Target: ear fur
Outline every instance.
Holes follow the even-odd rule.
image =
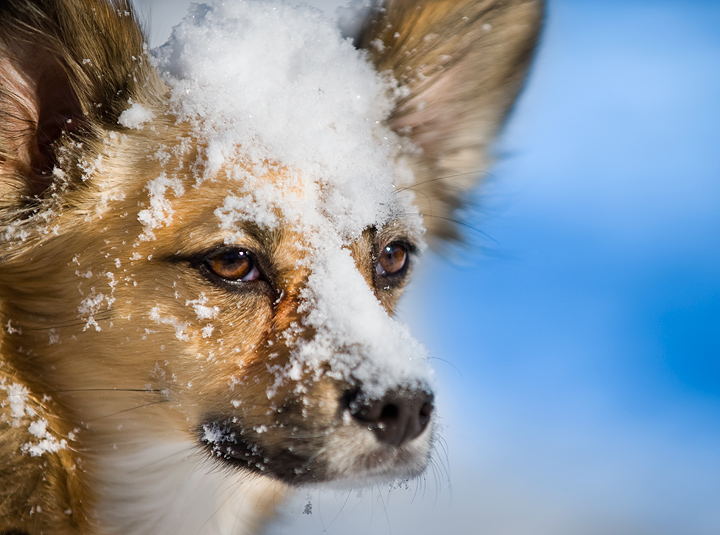
[[[431,238],[457,239],[459,234],[453,219],[453,213],[464,205],[468,190],[475,186],[489,164],[489,148],[503,123],[521,87],[537,41],[543,10],[543,0],[389,0],[373,10],[356,40],[357,47],[365,48],[379,71],[391,71],[400,84],[402,96],[390,120],[391,127],[400,134],[408,136],[422,153],[408,156],[416,178],[413,188]]]
[[[145,60],[144,39],[128,0],[5,0],[0,5],[0,200],[0,211],[31,204],[44,194],[53,181],[52,170],[57,161],[59,146],[73,139],[88,141],[103,127],[114,125],[130,99],[146,102],[154,94],[164,94],[162,82]]]

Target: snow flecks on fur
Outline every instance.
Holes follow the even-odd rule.
[[[54,345],[60,343],[60,335],[55,327],[48,330],[48,345]]]
[[[5,329],[8,334],[11,335],[18,334],[22,334],[22,329],[13,325],[12,320],[8,320],[7,324],[5,325]]]
[[[278,378],[299,376],[328,362],[337,378],[360,380],[370,395],[381,396],[386,389],[405,383],[426,382],[429,375],[424,348],[409,335],[407,329],[388,316],[358,271],[346,247],[368,228],[381,228],[396,218],[408,219],[419,240],[424,232],[410,193],[397,191],[395,185],[408,183],[410,170],[397,162],[403,143],[385,124],[400,90],[392,77],[377,73],[364,55],[341,36],[337,27],[312,8],[245,0],[231,3],[196,4],[174,31],[169,41],[153,53],[155,63],[171,89],[171,113],[189,125],[193,137],[199,140],[201,164],[194,179],[198,185],[222,174],[238,185],[215,211],[219,226],[231,234],[245,221],[269,230],[280,225],[303,236],[304,265],[312,272],[303,294],[305,321],[317,334],[310,342],[297,342],[289,367]],[[165,195],[171,184],[165,175],[150,183],[151,207],[139,213],[147,239],[164,220],[173,216]],[[154,321],[169,323],[155,311]],[[184,329],[177,325],[178,338],[186,336]]]
[[[217,306],[208,306],[207,304],[209,300],[203,292],[197,299],[186,301],[186,306],[192,306],[197,318],[201,322],[206,322],[217,317],[220,312],[220,308]],[[210,338],[214,331],[214,325],[208,322],[200,331],[203,338]]]
[[[118,119],[119,124],[128,128],[135,129],[139,129],[146,123],[150,121],[154,118],[154,114],[151,110],[144,106],[131,100],[130,102],[131,106],[121,113]]]
[[[171,202],[165,197],[170,190],[176,197],[184,194],[184,187],[181,181],[176,178],[169,178],[164,173],[149,182],[147,186],[149,202],[150,206],[142,210],[138,213],[138,220],[144,225],[144,232],[139,239],[144,240],[149,240],[154,238],[154,230],[164,225],[172,220],[173,210]]]
[[[23,451],[34,457],[38,457],[46,453],[54,453],[67,447],[67,442],[63,439],[59,440],[50,433],[47,428],[48,424],[47,420],[43,419],[39,419],[30,423],[28,427],[29,433],[38,439],[38,443],[27,443],[23,445]]]
[[[220,311],[219,307],[215,306],[207,306],[208,298],[203,292],[197,299],[185,301],[187,306],[192,306],[198,319],[201,320],[206,320],[215,318]]]
[[[118,282],[113,272],[104,272],[99,275],[108,279],[107,285],[110,292],[104,293],[92,286],[88,295],[84,295],[82,282],[78,287],[81,296],[84,296],[77,309],[79,317],[86,322],[83,331],[92,328],[99,333],[102,329],[98,323],[96,316],[110,309],[115,301],[114,293]],[[94,275],[91,270],[84,271],[76,270],[75,275],[82,279],[93,279]],[[80,265],[77,255],[73,260]],[[50,339],[52,344],[53,337],[52,333]]]
[[[272,229],[276,228],[279,224],[279,220],[275,211],[271,208],[273,205],[272,201],[267,200],[267,190],[261,186],[258,189],[242,197],[231,195],[225,198],[223,206],[216,209],[214,213],[220,221],[220,228],[227,230],[234,230],[238,221],[243,220],[252,221],[263,228]]]
[[[59,439],[50,432],[47,419],[37,418],[38,414],[28,402],[30,393],[26,387],[17,383],[9,383],[3,379],[0,383],[0,390],[4,391],[6,399],[0,402],[1,407],[9,405],[9,418],[4,416],[11,427],[16,428],[27,426],[29,434],[37,439],[23,444],[21,448],[22,453],[35,457],[39,457],[46,453],[54,453],[67,447],[66,439]]]
[[[90,294],[83,299],[78,307],[78,312],[81,318],[85,320],[86,324],[83,328],[84,331],[93,328],[97,331],[101,331],[101,327],[97,322],[95,316],[111,305],[114,300],[113,298],[97,291],[93,286]]]
[[[213,424],[204,424],[203,427],[203,431],[202,440],[207,443],[215,445],[215,444],[219,444],[226,438],[223,432],[217,425]]]
[[[182,321],[173,316],[161,315],[160,306],[156,306],[151,309],[149,316],[149,318],[158,324],[172,326],[175,330],[175,335],[178,340],[186,342],[189,341],[189,336],[187,332],[189,326],[187,322]]]
[[[19,427],[22,418],[26,416],[34,417],[36,413],[32,407],[26,405],[29,392],[26,387],[17,383],[7,384],[4,380],[0,384],[0,389],[6,391],[7,403],[10,407],[10,424],[14,427]]]

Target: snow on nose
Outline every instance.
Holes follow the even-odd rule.
[[[361,384],[365,395],[377,399],[396,388],[431,383],[432,375],[427,360],[427,351],[409,332],[407,327],[388,315],[357,269],[349,251],[343,248],[321,247],[313,258],[312,273],[309,278],[301,310],[304,314],[304,322],[317,333],[312,339],[299,345],[292,354],[292,365],[298,371],[302,368],[322,368],[321,364],[329,365],[330,371],[337,379]]]

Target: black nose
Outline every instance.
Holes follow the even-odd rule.
[[[434,407],[434,394],[427,388],[408,389],[404,388],[388,392],[381,399],[369,399],[360,391],[355,391],[348,396],[348,405],[351,415],[357,420],[368,426],[372,430],[379,441],[397,447],[416,438],[424,431],[430,420]]]

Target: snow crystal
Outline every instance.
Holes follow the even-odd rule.
[[[47,429],[48,422],[44,419],[39,419],[30,423],[28,427],[29,432],[40,440],[36,444],[30,443],[23,444],[22,451],[29,454],[33,457],[38,457],[48,452],[53,453],[65,448],[68,445],[64,439],[59,440],[52,435]]]
[[[26,403],[29,392],[26,387],[17,383],[13,383],[8,385],[2,382],[0,388],[5,391],[10,407],[10,416],[12,420],[11,425],[19,428],[21,419],[26,416],[35,416],[35,411],[31,407],[26,405]]]
[[[186,301],[186,306],[192,306],[199,320],[205,320],[215,318],[220,311],[219,307],[215,306],[211,307],[205,305],[209,300],[203,292],[198,299]]]
[[[97,291],[93,286],[89,295],[83,299],[78,307],[78,312],[85,321],[86,323],[82,330],[85,331],[92,327],[98,332],[102,330],[95,318],[95,315],[101,312],[106,307],[110,307],[114,301],[114,298]]]
[[[47,432],[47,422],[44,418],[31,423],[28,428],[29,432],[33,435],[39,438],[44,437]]]
[[[16,334],[22,334],[22,330],[18,327],[13,327],[11,319],[10,321],[9,319],[6,325],[6,332],[11,335]]]
[[[226,441],[228,437],[226,433],[222,428],[217,425],[213,424],[203,424],[203,435],[202,440],[209,444],[219,445]]]
[[[128,128],[135,129],[141,128],[143,124],[153,119],[154,115],[152,111],[138,103],[133,103],[131,99],[131,107],[130,107],[121,113],[118,119],[118,123]]]
[[[181,341],[189,341],[189,336],[186,332],[188,324],[172,316],[162,316],[160,313],[160,306],[156,306],[151,309],[149,317],[158,324],[170,325],[174,327],[176,338]]]
[[[52,345],[60,343],[60,336],[56,328],[53,328],[49,329],[48,334],[49,340],[48,345]]]
[[[210,325],[207,325],[201,329],[201,333],[203,338],[207,338],[211,337],[214,331],[214,327],[212,324],[208,324]]]

